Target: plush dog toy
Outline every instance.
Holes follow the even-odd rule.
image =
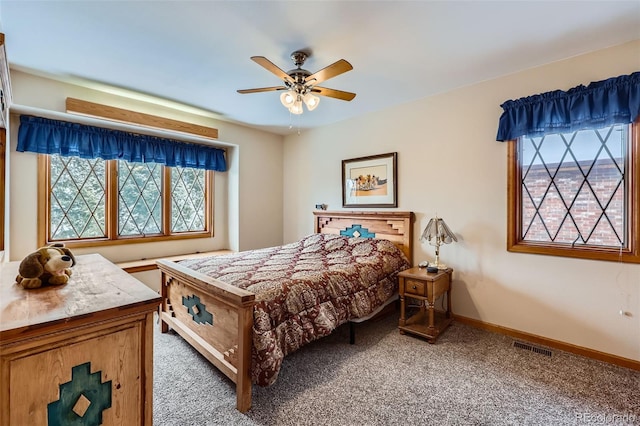
[[[48,285],[61,285],[67,283],[72,273],[70,269],[76,262],[74,257],[70,250],[62,244],[54,244],[49,246],[41,248],[25,257],[21,262],[19,266],[19,274],[16,278],[16,283],[26,289],[33,289]]]

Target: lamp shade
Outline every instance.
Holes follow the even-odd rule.
[[[296,99],[296,95],[291,90],[287,90],[289,91],[284,92],[280,95],[280,99],[283,106],[287,108],[291,108],[293,105]]]
[[[289,111],[293,114],[298,115],[303,113],[303,111],[302,100],[298,99],[293,104],[289,109]]]
[[[429,221],[422,234],[421,240],[427,242],[432,245],[448,244],[457,240],[455,235],[446,224],[443,219],[436,216]]]
[[[435,266],[441,269],[445,269],[446,265],[439,263],[439,249],[440,245],[450,243],[457,240],[455,235],[446,224],[443,219],[436,216],[429,221],[421,236],[421,241],[426,242],[436,247],[435,251],[436,255]]]
[[[308,92],[303,97],[304,102],[306,105],[309,111],[313,111],[318,105],[320,100],[319,97],[313,95],[312,93]]]

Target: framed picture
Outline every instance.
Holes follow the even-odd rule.
[[[397,152],[385,154],[342,160],[342,207],[397,207]]]

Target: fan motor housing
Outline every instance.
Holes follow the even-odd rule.
[[[305,78],[312,74],[312,73],[307,70],[299,68],[288,71],[287,73],[295,82],[299,84],[303,84],[305,80]]]
[[[290,56],[294,63],[297,68],[288,71],[287,74],[293,79],[295,83],[300,85],[304,84],[305,78],[313,74],[309,71],[301,68],[301,67],[309,56],[308,52],[300,51],[294,51]]]
[[[308,53],[301,51],[294,51],[290,56],[293,61],[295,66],[299,68],[302,66],[308,57]]]

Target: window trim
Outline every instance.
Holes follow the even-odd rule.
[[[630,125],[631,129],[629,142],[630,154],[629,169],[625,179],[629,189],[628,198],[630,213],[628,217],[628,233],[629,248],[621,250],[613,248],[595,247],[571,247],[567,244],[523,241],[520,237],[522,233],[521,166],[518,156],[518,141],[514,139],[507,142],[507,251],[512,252],[548,255],[586,259],[635,263],[640,263],[640,118]]]
[[[50,222],[49,218],[50,204],[50,156],[46,154],[38,154],[38,205],[37,209],[38,221],[38,243],[40,247],[53,243],[63,243],[68,247],[89,247],[146,243],[174,240],[179,240],[199,238],[212,238],[214,234],[214,172],[210,170],[205,170],[205,230],[201,231],[173,233],[143,237],[135,236],[118,236],[117,215],[118,185],[116,174],[117,160],[106,160],[106,166],[108,170],[105,183],[107,193],[105,227],[106,237],[77,240],[50,241]],[[170,229],[171,223],[170,209],[171,201],[169,194],[163,194],[162,200],[163,210],[163,228],[166,230]],[[165,168],[162,176],[163,188],[169,188],[170,175]]]
[[[5,248],[5,215],[6,193],[5,191],[6,185],[6,128],[0,128],[0,252],[4,252]]]

